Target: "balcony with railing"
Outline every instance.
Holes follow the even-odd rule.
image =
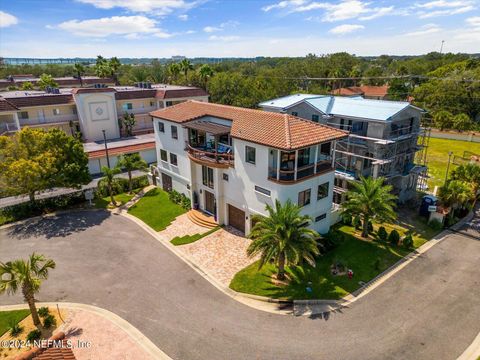
[[[333,171],[331,153],[331,148],[330,143],[325,143],[320,145],[306,148],[295,151],[286,152],[275,149],[271,149],[269,163],[268,180],[281,183],[292,183],[323,174],[330,171]]]
[[[2,135],[10,132],[14,132],[19,130],[16,123],[14,122],[0,122],[0,135]]]
[[[137,115],[147,114],[152,111],[157,110],[157,108],[156,106],[152,106],[150,107],[143,107],[128,109],[123,108],[117,109],[117,112],[119,117],[123,117],[125,113]]]
[[[61,114],[60,115],[42,116],[37,117],[21,118],[19,120],[21,126],[39,126],[48,124],[61,123],[67,123],[71,121],[78,121],[78,114]]]
[[[202,165],[221,168],[234,167],[234,161],[233,148],[231,145],[230,130],[229,126],[224,125],[202,120],[198,120],[189,123],[185,126],[188,132],[188,140],[185,145],[185,150],[191,160]]]

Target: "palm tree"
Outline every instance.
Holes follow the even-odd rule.
[[[300,208],[289,200],[282,206],[279,200],[275,200],[275,209],[269,205],[265,205],[269,216],[263,217],[255,214],[253,218],[256,222],[249,236],[253,240],[247,250],[247,254],[251,257],[260,254],[260,261],[259,268],[262,268],[267,262],[274,261],[278,268],[277,279],[281,280],[285,280],[285,265],[296,265],[302,260],[307,261],[310,265],[315,266],[315,261],[314,256],[320,254],[315,239],[320,236],[317,232],[307,227],[311,222],[311,218],[306,215],[300,215]]]
[[[85,68],[83,64],[79,63],[75,63],[74,65],[74,69],[77,77],[80,83],[80,86],[83,87],[83,81],[82,77],[85,73]]]
[[[54,88],[58,87],[58,83],[56,83],[54,79],[50,74],[44,74],[46,73],[42,74],[36,84],[39,87],[44,90],[46,90],[47,87],[51,87]]]
[[[188,79],[188,72],[191,70],[193,70],[193,64],[188,59],[184,59],[179,63],[181,71],[183,71],[185,77],[185,81],[189,80]]]
[[[27,260],[20,259],[5,263],[0,263],[0,294],[5,292],[9,294],[15,294],[20,288],[25,300],[28,304],[30,309],[34,324],[39,327],[40,321],[35,304],[35,300],[34,295],[39,291],[42,281],[48,278],[49,269],[54,269],[56,265],[54,261],[34,252]]]
[[[480,188],[480,166],[473,164],[469,163],[465,164],[459,166],[451,172],[451,178],[454,180],[459,180],[469,184],[472,190],[474,196],[473,205],[475,205],[476,199],[478,195]]]
[[[204,64],[199,68],[198,72],[202,81],[204,87],[205,89],[209,78],[212,76],[213,76],[213,70],[208,64]]]
[[[181,70],[180,65],[177,63],[173,63],[168,66],[168,71],[171,76],[172,81],[176,81]]]
[[[442,203],[442,204],[451,209],[449,216],[451,220],[453,218],[455,209],[462,207],[470,200],[474,199],[474,194],[472,190],[467,183],[459,180],[452,180],[443,185],[439,190],[438,196]]]
[[[120,169],[118,167],[112,168],[108,168],[110,167],[103,166],[102,169],[101,169],[104,175],[104,177],[105,181],[106,179],[108,192],[111,200],[111,204],[116,207],[117,206],[116,202],[114,198],[113,189],[113,184],[114,176],[119,173],[120,173]]]
[[[128,173],[128,175],[129,193],[133,192],[132,191],[132,171],[137,170],[145,170],[148,166],[146,162],[142,159],[138,153],[134,153],[128,154],[123,155],[119,161],[117,166],[124,168]]]
[[[360,177],[359,181],[351,182],[352,189],[346,193],[347,200],[342,205],[343,213],[353,216],[360,216],[363,222],[362,237],[367,238],[369,233],[369,223],[372,221],[384,222],[392,221],[396,218],[396,214],[394,210],[395,204],[397,197],[391,193],[392,189],[392,185],[384,185],[384,178]]]
[[[117,57],[113,57],[109,60],[108,64],[110,71],[112,77],[116,86],[120,85],[119,82],[118,78],[119,70],[121,66],[121,64]]]

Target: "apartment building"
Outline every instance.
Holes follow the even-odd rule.
[[[276,199],[285,202],[288,198],[302,207],[302,213],[311,216],[314,221],[312,227],[321,233],[327,232],[330,226],[334,179],[334,161],[332,151],[336,142],[346,137],[348,132],[299,118],[295,116],[196,101],[188,101],[168,108],[154,111],[150,113],[154,120],[155,139],[158,160],[154,182],[167,191],[173,189],[185,194],[191,199],[193,208],[214,216],[218,224],[228,224],[248,234],[252,226],[252,218],[254,214],[266,215],[265,204],[273,205]]]
[[[349,136],[336,144],[335,153],[335,166],[336,172],[334,202],[338,204],[342,202],[350,180],[355,180],[362,176],[385,177],[388,183],[392,184],[401,203],[415,196],[419,176],[425,176],[427,170],[422,159],[418,154],[424,150],[423,140],[424,130],[421,126],[421,121],[423,110],[405,102],[365,99],[361,97],[349,97],[323,96],[312,94],[296,94],[263,102],[258,105],[264,110],[280,113],[286,113],[350,132]]]
[[[82,76],[81,79],[71,76],[73,77],[55,77],[54,80],[57,84],[59,88],[86,87],[93,87],[98,84],[110,86],[114,85],[114,80],[110,78],[102,78],[95,76]],[[21,88],[24,83],[29,82],[35,87],[40,78],[35,76],[31,74],[22,74],[20,75],[11,75],[4,79],[0,79],[0,90],[4,90],[10,87],[14,87]]]
[[[126,153],[139,152],[148,164],[156,161],[155,141],[152,122],[149,112],[174,105],[189,99],[208,102],[208,95],[203,89],[192,87],[157,84],[140,84],[143,87],[125,86],[59,89],[51,89],[47,92],[43,91],[14,91],[0,92],[0,135],[13,133],[24,127],[48,129],[53,127],[61,129],[70,134],[81,132],[85,150],[89,156],[89,169],[92,174],[100,173],[101,167],[107,165],[106,153],[104,141],[104,131],[107,142],[111,166],[115,166],[118,157]],[[126,129],[121,120],[126,113],[135,115],[136,124],[133,129],[133,136],[126,138]]]

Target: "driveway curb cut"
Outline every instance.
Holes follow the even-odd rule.
[[[94,313],[103,317],[117,326],[127,333],[129,337],[154,359],[167,360],[173,360],[162,351],[135,327],[127,321],[111,311],[91,305],[78,303],[60,302],[57,303],[53,302],[38,302],[37,305],[42,306],[56,307],[57,305],[62,308],[73,309],[78,309]],[[28,308],[28,304],[19,304],[17,305],[6,305],[0,306],[0,311],[8,311]]]

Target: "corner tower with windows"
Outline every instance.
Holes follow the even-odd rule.
[[[312,217],[312,227],[323,234],[330,228],[330,212],[332,204],[334,173],[333,162],[333,150],[337,141],[347,136],[347,132],[288,115],[194,101],[189,101],[169,108],[150,113],[154,120],[156,144],[159,160],[157,170],[157,183],[166,190],[174,189],[190,197],[194,208],[213,216],[219,224],[228,224],[246,233],[250,232],[252,214],[265,215],[265,204],[273,205],[277,198],[283,203],[289,199],[301,206],[303,213]]]

